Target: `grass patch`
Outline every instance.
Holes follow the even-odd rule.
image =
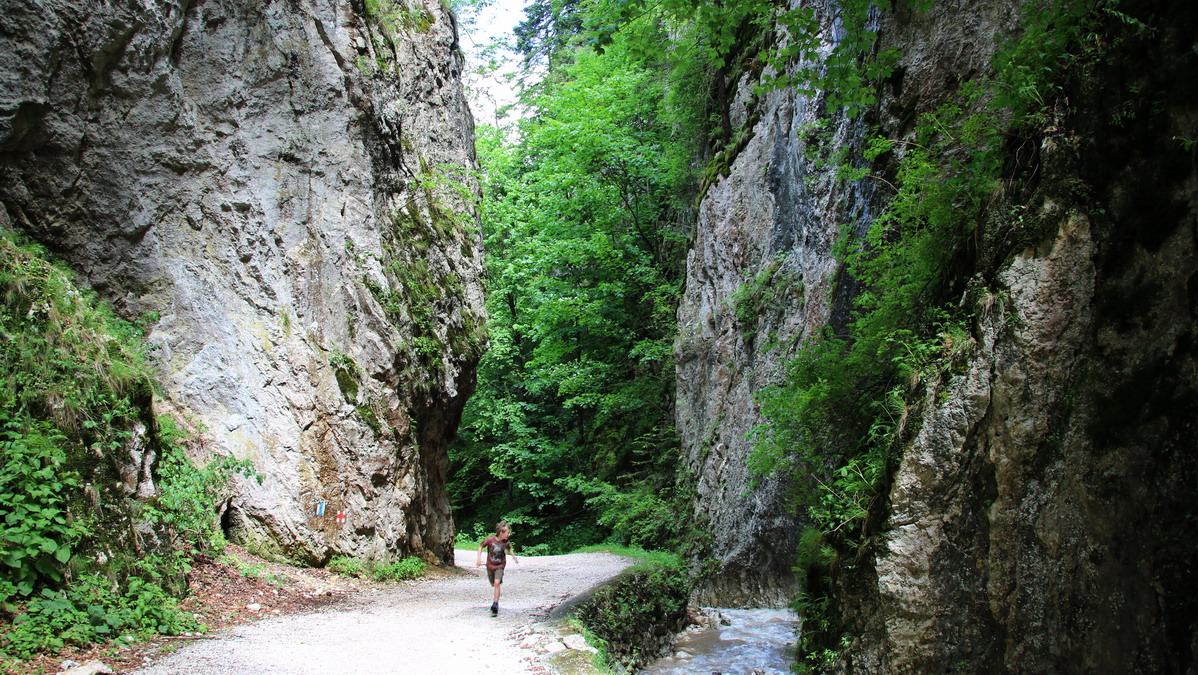
[[[628,569],[632,570],[640,570],[682,568],[682,559],[678,554],[666,551],[648,551],[642,548],[607,544],[597,544],[582,547],[573,551],[573,553],[592,553],[599,552],[637,559],[638,563]]]
[[[367,578],[377,581],[397,581],[418,578],[424,575],[426,570],[426,565],[421,559],[414,557],[409,557],[381,565],[373,561],[350,557],[334,557],[327,566],[329,570],[344,576],[359,578]]]

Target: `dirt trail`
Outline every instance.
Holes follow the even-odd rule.
[[[557,556],[519,557],[520,563],[509,562],[498,617],[490,616],[491,594],[485,580],[485,568],[475,568],[475,550],[457,550],[454,555],[460,571],[450,577],[418,581],[393,588],[364,592],[334,606],[314,612],[290,615],[236,627],[218,634],[218,639],[193,642],[136,673],[143,675],[200,675],[370,673],[464,673],[494,671],[509,673],[543,673],[539,651],[529,645],[537,639],[525,636],[530,626],[538,633],[552,632],[552,628],[542,625],[554,607],[613,578],[634,561],[607,553],[585,553]]]

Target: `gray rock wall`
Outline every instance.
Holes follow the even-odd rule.
[[[943,378],[919,384],[908,437],[885,503],[875,504],[876,537],[864,556],[839,569],[832,585],[832,621],[844,637],[837,669],[846,672],[1192,672],[1198,653],[1192,628],[1198,612],[1192,593],[1198,464],[1193,432],[1198,413],[1194,285],[1198,272],[1198,179],[1193,144],[1198,97],[1174,84],[1198,78],[1198,61],[1182,26],[1192,25],[1194,9],[1185,3],[1142,1],[1119,6],[1137,17],[1167,16],[1150,40],[1118,42],[1099,66],[1075,72],[1042,135],[1017,148],[1006,176],[1036,186],[1019,204],[999,192],[990,217],[961,261],[960,280],[981,289],[973,342]],[[698,600],[714,604],[769,604],[793,593],[790,571],[801,517],[786,514],[786,485],[772,478],[752,488],[745,465],[753,444],[745,436],[760,419],[752,394],[777,378],[798,337],[842,326],[853,288],[831,282],[841,273],[830,251],[840,225],[859,226],[887,195],[866,185],[840,185],[807,160],[803,125],[821,117],[837,130],[833,144],[854,148],[858,130],[820,109],[822,102],[774,91],[753,108],[741,93],[733,119],[753,129],[750,141],[705,193],[680,312],[678,411],[687,464],[697,480],[696,516],[712,531],[710,552],[719,560],[700,581]],[[876,122],[888,137],[906,139],[919,115],[935,108],[960,78],[986,71],[999,40],[1018,29],[1018,3],[980,2],[961,5],[938,3],[926,15],[903,10],[880,17],[883,47],[897,46],[903,55],[896,75],[884,84]],[[744,320],[737,310],[746,288],[764,277],[786,288]]]
[[[749,134],[741,150],[720,160],[725,171],[714,178],[701,201],[693,244],[687,259],[687,279],[678,314],[677,369],[677,416],[686,470],[696,477],[695,518],[712,536],[699,555],[706,562],[693,601],[709,606],[785,606],[796,592],[793,568],[800,521],[790,508],[787,480],[775,476],[756,479],[747,467],[753,450],[752,429],[764,423],[754,396],[763,387],[779,380],[785,360],[794,354],[798,340],[831,323],[837,299],[832,293],[840,270],[832,252],[841,223],[853,221],[868,205],[869,185],[839,185],[830,171],[808,161],[808,126],[826,120],[834,130],[831,146],[851,145],[860,141],[860,127],[841,116],[829,118],[824,114],[825,96],[805,97],[789,89],[774,91],[758,102],[750,96],[757,74],[747,72],[738,81],[730,115],[736,132]],[[825,23],[833,16],[820,2]]]
[[[199,435],[198,460],[226,454],[250,460],[263,479],[240,478],[222,517],[231,534],[263,552],[316,563],[336,554],[376,557],[419,555],[452,561],[452,521],[445,493],[446,445],[473,384],[473,369],[483,343],[482,254],[475,223],[473,125],[462,94],[455,19],[441,3],[378,2],[377,16],[351,0],[161,1],[4,0],[0,12],[0,225],[24,230],[74,267],[126,317],[146,320],[164,386],[159,406],[183,416]],[[339,526],[332,517],[343,508],[348,522]]]
[[[925,385],[918,429],[906,447],[891,488],[882,533],[865,570],[840,580],[835,601],[851,640],[838,669],[855,672],[1191,672],[1198,656],[1193,630],[1198,608],[1192,593],[1198,465],[1193,432],[1198,413],[1198,336],[1194,281],[1198,274],[1198,174],[1193,153],[1175,140],[1197,131],[1198,98],[1171,85],[1198,76],[1198,59],[1184,54],[1192,40],[1178,27],[1192,24],[1195,9],[1175,3],[1141,2],[1121,6],[1135,17],[1172,16],[1147,40],[1118,42],[1097,65],[1061,84],[1068,104],[1057,109],[1053,127],[1034,143],[1034,191],[1024,205],[1024,223],[991,219],[978,235],[977,280],[990,288],[980,301],[972,348],[955,373]],[[1039,233],[1027,247],[1006,254],[1008,238],[1022,227]]]

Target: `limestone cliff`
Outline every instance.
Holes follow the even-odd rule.
[[[715,559],[699,575],[695,602],[727,606],[785,606],[797,590],[792,569],[801,521],[791,506],[786,477],[754,477],[747,466],[753,449],[753,430],[764,422],[754,397],[761,388],[776,381],[786,360],[794,355],[799,340],[835,322],[844,323],[845,293],[833,294],[840,274],[833,250],[842,223],[851,222],[870,208],[871,185],[841,185],[831,170],[807,162],[808,131],[817,121],[830,124],[832,145],[848,148],[860,143],[861,125],[842,116],[825,115],[827,93],[804,97],[791,89],[776,90],[759,99],[751,94],[760,70],[741,73],[731,96],[730,119],[742,141],[725,150],[714,162],[719,169],[701,199],[693,243],[687,259],[687,281],[678,313],[677,370],[677,414],[686,470],[696,477],[695,518],[712,536],[702,555]],[[822,21],[830,27],[835,15],[834,4],[813,2]]]
[[[953,270],[956,298],[978,303],[968,348],[942,377],[915,383],[904,440],[885,494],[871,508],[869,544],[858,557],[840,560],[830,586],[833,670],[859,672],[1192,672],[1198,651],[1192,628],[1198,613],[1192,594],[1198,466],[1193,437],[1198,412],[1194,282],[1198,269],[1198,172],[1193,139],[1198,137],[1198,97],[1181,83],[1198,79],[1191,2],[1123,2],[1096,34],[1120,36],[1102,44],[1103,59],[1071,70],[1055,96],[1051,115],[1033,139],[1012,148],[1004,175],[1022,187],[1019,195],[996,190],[989,216]],[[698,484],[696,516],[711,523],[720,566],[703,578],[700,596],[709,602],[769,601],[772,589],[785,589],[800,517],[786,516],[784,487],[773,478],[753,489],[743,467],[752,444],[744,435],[758,419],[751,394],[776,377],[796,338],[842,325],[855,287],[832,283],[842,272],[831,248],[839,227],[859,228],[886,202],[887,190],[833,180],[807,161],[803,124],[820,115],[838,130],[834,143],[855,152],[853,126],[821,109],[821,97],[805,98],[783,91],[752,101],[743,93],[734,105],[751,138],[705,194],[680,317],[679,423]],[[869,120],[888,138],[907,139],[918,116],[942,103],[961,81],[986,71],[996,46],[1019,30],[1019,4],[982,2],[880,14],[881,48],[896,47],[902,56]],[[737,314],[753,297],[766,300]],[[1136,20],[1153,28],[1136,34]]]
[[[262,480],[241,477],[221,516],[230,535],[266,553],[318,564],[335,554],[382,558],[408,554],[452,561],[452,520],[445,494],[446,447],[473,382],[473,368],[482,348],[481,244],[476,231],[473,128],[459,79],[462,64],[453,14],[439,2],[316,0],[85,2],[78,0],[8,0],[0,12],[0,226],[24,230],[76,269],[125,316],[148,322],[164,389],[158,404],[189,419],[199,437],[198,460],[224,453],[251,460]]]
[[[876,509],[881,528],[869,561],[838,581],[834,595],[849,643],[837,667],[849,671],[926,672],[1192,672],[1198,652],[1193,630],[1198,608],[1192,594],[1195,533],[1194,489],[1198,482],[1193,420],[1198,419],[1198,367],[1195,283],[1198,273],[1198,170],[1192,143],[1179,142],[1198,133],[1198,95],[1175,84],[1198,78],[1198,54],[1188,29],[1198,17],[1188,2],[1121,2],[1119,22],[1095,30],[1112,37],[1100,63],[1069,71],[1049,123],[1010,172],[1027,181],[1024,196],[998,196],[1008,216],[990,219],[978,234],[973,278],[990,288],[978,309],[969,356],[953,373],[923,385],[923,401],[912,412],[920,421],[903,451],[885,504]],[[908,41],[936,28],[895,21],[891,39]],[[910,103],[920,96],[907,90],[893,99]],[[1142,33],[1130,28],[1137,20],[1152,28]]]

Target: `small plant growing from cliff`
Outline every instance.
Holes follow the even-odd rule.
[[[376,439],[381,437],[384,433],[384,429],[374,409],[371,405],[358,405],[355,409],[358,418],[370,428]]]
[[[406,32],[427,33],[436,19],[435,15],[430,11],[422,6],[416,7],[409,7],[401,0],[365,0],[365,8],[368,15],[390,32]]]
[[[766,311],[777,311],[786,308],[792,298],[797,298],[796,304],[801,303],[804,288],[800,273],[796,271],[778,273],[785,262],[785,254],[778,256],[767,266],[761,270],[750,280],[740,285],[728,300],[738,324],[742,327],[747,337],[754,335],[759,317]]]
[[[360,385],[361,371],[357,364],[351,357],[334,349],[330,356],[329,361],[334,371],[335,378],[346,402],[352,404],[356,404]]]

